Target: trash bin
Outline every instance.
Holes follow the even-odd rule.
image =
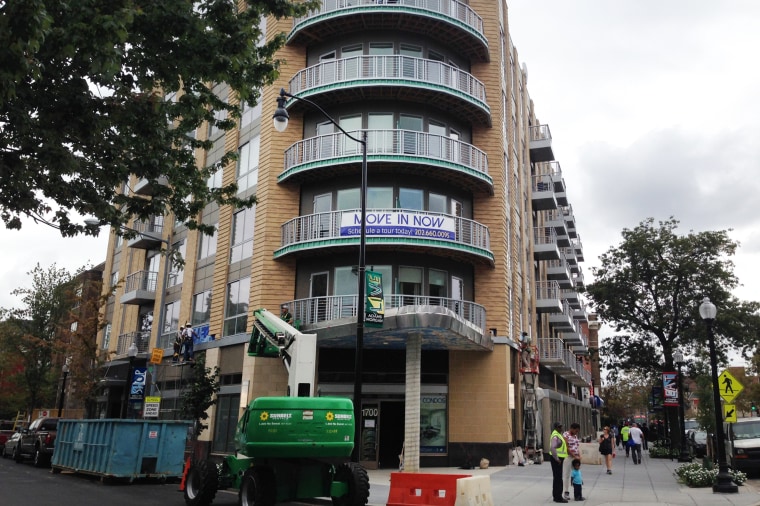
[[[183,475],[184,453],[189,428],[193,422],[185,421],[133,420],[125,419],[93,419],[91,420],[59,420],[56,442],[51,464],[54,473],[64,470],[95,475],[103,478],[126,478],[132,481],[138,478],[179,478]]]

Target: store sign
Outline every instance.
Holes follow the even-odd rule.
[[[365,231],[367,236],[405,237],[447,240],[456,241],[456,221],[454,217],[399,211],[388,211],[384,212],[366,212]],[[341,218],[340,235],[344,237],[359,237],[361,230],[361,212],[342,212]]]
[[[129,400],[131,401],[143,399],[145,390],[147,375],[147,368],[142,367],[138,367],[133,370]]]
[[[382,328],[384,320],[384,301],[382,283],[382,274],[377,272],[369,271],[365,271],[365,284],[366,292],[365,307],[365,327]]]
[[[420,407],[420,454],[446,454],[447,428],[446,424],[447,416],[447,399],[445,395],[422,395]]]

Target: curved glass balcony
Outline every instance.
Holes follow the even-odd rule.
[[[373,174],[385,171],[393,171],[440,179],[460,187],[493,195],[493,179],[488,173],[487,154],[467,142],[429,133],[405,130],[372,130],[367,132],[367,157]],[[285,151],[285,169],[278,177],[278,182],[294,182],[301,183],[311,180],[356,173],[356,164],[361,163],[361,146],[341,132],[313,137],[296,142]],[[361,132],[349,132],[356,138],[362,138]]]
[[[323,0],[320,7],[303,17],[294,19],[293,28],[288,37],[288,43],[305,45],[354,32],[389,29],[406,31],[416,34],[430,37],[456,50],[471,59],[489,62],[488,42],[484,33],[483,20],[469,5],[455,0]]]
[[[409,330],[422,334],[424,349],[490,350],[494,347],[490,335],[485,329],[486,312],[484,307],[471,301],[442,297],[384,294],[385,323],[383,328],[365,328],[365,348],[404,348]],[[339,348],[355,346],[357,294],[305,298],[289,302],[290,309],[301,331],[308,333],[314,331],[318,334],[319,346]]]
[[[435,254],[473,263],[481,261],[493,266],[494,256],[490,248],[490,235],[487,227],[472,220],[450,215],[421,211],[397,209],[369,209],[366,214],[366,244],[374,250],[390,247],[395,251],[402,250],[430,254],[432,249]],[[274,258],[280,258],[290,254],[314,254],[316,249],[325,254],[331,254],[344,248],[358,246],[360,231],[360,210],[356,209],[313,214],[296,217],[282,225],[281,247],[275,251]]]
[[[289,93],[316,100],[324,107],[340,103],[378,99],[389,99],[425,103],[471,122],[491,126],[491,114],[486,99],[486,91],[483,83],[470,74],[443,62],[401,55],[376,55],[372,56],[358,56],[333,60],[327,60],[301,70],[289,82]],[[302,101],[291,99],[285,105],[292,111],[310,110],[310,106]]]

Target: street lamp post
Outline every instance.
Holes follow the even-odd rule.
[[[687,447],[687,440],[685,432],[685,410],[684,405],[685,401],[683,393],[682,367],[685,362],[683,354],[679,351],[676,351],[673,355],[674,361],[677,367],[678,381],[679,409],[680,427],[680,439],[681,443],[680,450],[679,462],[691,462],[691,458],[690,453]]]
[[[129,363],[126,376],[124,392],[124,399],[120,418],[127,418],[128,414],[129,399],[131,387],[131,379],[133,368],[134,360],[138,352],[137,347],[133,341],[128,348],[127,352],[129,359]]]
[[[69,373],[69,369],[68,360],[66,360],[62,367],[62,381],[60,395],[58,405],[57,415],[59,418],[62,416],[62,412],[64,405],[65,392],[66,384],[67,377]]]
[[[361,139],[356,138],[343,129],[322,107],[310,100],[293,95],[281,88],[277,104],[277,108],[273,116],[274,127],[279,132],[283,132],[287,127],[289,115],[285,107],[286,99],[290,98],[307,103],[323,114],[328,121],[336,127],[346,136],[362,146],[362,156],[360,198],[360,230],[358,274],[358,289],[356,339],[354,391],[353,392],[355,431],[354,448],[352,460],[358,462],[360,458],[361,423],[361,404],[363,361],[363,346],[365,315],[365,305],[366,235],[365,225],[366,221],[367,177],[367,131],[363,130]]]
[[[699,308],[700,317],[704,320],[708,332],[711,369],[713,390],[713,395],[716,429],[717,447],[719,466],[719,471],[716,482],[713,486],[713,492],[734,493],[738,493],[738,489],[737,485],[733,484],[728,469],[725,450],[725,437],[723,425],[718,379],[717,363],[717,359],[713,326],[717,313],[716,306],[710,302],[709,298],[705,297]]]

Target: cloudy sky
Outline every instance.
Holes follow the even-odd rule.
[[[760,67],[756,64],[760,41],[760,2],[753,0],[716,1],[712,0],[509,0],[511,38],[528,70],[528,88],[541,122],[550,125],[555,157],[560,162],[584,247],[586,277],[600,254],[621,241],[620,230],[634,227],[649,216],[661,221],[673,216],[680,220],[679,232],[732,229],[731,237],[740,241],[735,271],[743,285],[735,294],[743,299],[760,300],[760,205]]]
[[[509,7],[511,37],[528,72],[528,88],[540,119],[551,127],[555,157],[561,164],[584,247],[587,279],[598,255],[620,242],[620,231],[653,216],[658,221],[674,216],[681,221],[681,232],[732,228],[741,245],[734,262],[743,287],[736,294],[743,299],[760,300],[760,217],[760,146],[760,66],[756,64],[760,40],[760,0],[620,0],[510,0]],[[9,291],[29,283],[28,273],[39,261],[44,267],[53,264],[73,270],[84,264],[96,264],[104,259],[107,237],[62,239],[56,231],[40,225],[27,225],[22,232],[0,230],[3,260],[0,264],[0,308],[18,304]]]

